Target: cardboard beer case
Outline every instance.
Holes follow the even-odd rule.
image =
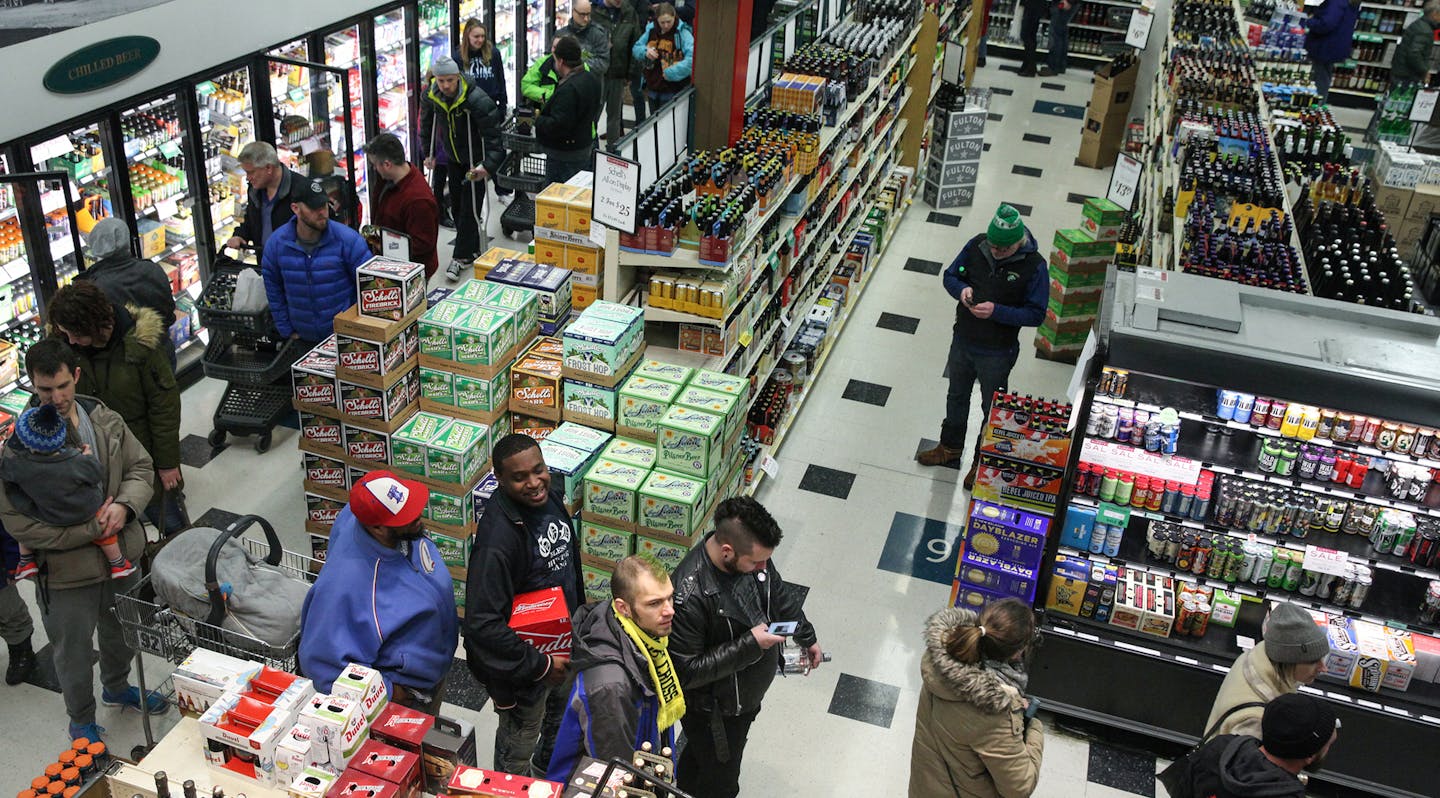
[[[382,257],[375,257],[365,263],[356,272],[358,308],[361,315],[389,321],[398,321],[424,305],[426,284],[423,264],[405,262]]]
[[[552,587],[546,589],[524,593],[516,596],[513,602],[509,626],[520,638],[534,647],[542,654],[568,656],[572,646],[572,634],[570,612],[561,587]]]

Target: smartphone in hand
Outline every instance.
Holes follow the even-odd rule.
[[[771,634],[779,636],[792,636],[796,633],[798,626],[798,622],[790,621],[785,622],[772,622],[768,627],[767,631]]]

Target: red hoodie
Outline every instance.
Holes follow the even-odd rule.
[[[439,222],[439,210],[437,201],[420,168],[411,163],[409,174],[397,183],[386,183],[382,189],[373,215],[375,224],[408,235],[410,239],[410,256],[412,262],[424,264],[427,278],[434,275],[438,268],[437,245]]]

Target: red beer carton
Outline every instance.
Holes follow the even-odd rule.
[[[426,286],[423,265],[394,260],[376,256],[359,268],[356,273],[358,302],[359,315],[390,321],[399,321],[424,303]]]
[[[349,764],[349,769],[369,776],[381,779],[398,787],[397,798],[416,798],[420,789],[420,759],[417,753],[403,750],[372,739],[365,743]]]
[[[394,702],[388,702],[374,723],[371,732],[374,737],[392,746],[419,754],[422,750],[423,739],[434,725],[435,720],[433,716],[405,707]]]
[[[399,790],[397,786],[378,778],[347,768],[330,788],[325,798],[399,798]]]
[[[562,590],[559,586],[517,595],[514,600],[509,625],[521,639],[529,643],[543,654],[569,656],[572,642],[572,633],[570,613]]]
[[[470,767],[461,766],[457,768],[446,786],[446,792],[453,795],[482,796],[486,798],[562,798],[563,786],[552,782]]]

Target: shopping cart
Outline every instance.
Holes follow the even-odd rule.
[[[230,523],[215,540],[207,558],[204,577],[210,600],[210,614],[203,620],[185,616],[158,602],[149,573],[130,591],[116,596],[115,612],[127,643],[135,653],[137,679],[142,697],[148,693],[143,658],[146,653],[175,664],[182,663],[198,646],[293,673],[298,670],[299,631],[283,645],[275,645],[221,626],[225,615],[225,599],[218,584],[216,561],[224,544],[234,538],[249,552],[293,578],[313,583],[323,562],[282,549],[276,531],[266,519],[247,514]],[[155,742],[148,713],[141,713],[146,748],[132,753],[137,761]],[[264,534],[264,540],[240,536],[256,524]]]
[[[206,376],[225,381],[227,386],[213,417],[213,429],[207,440],[215,448],[223,444],[228,434],[257,436],[254,449],[263,454],[271,446],[273,429],[291,410],[291,389],[287,377],[292,364],[304,354],[294,340],[283,340],[276,329],[268,307],[253,311],[232,310],[233,295],[239,272],[250,266],[222,255],[197,307],[202,323],[212,335],[202,359],[202,367]]]
[[[533,237],[535,206],[530,194],[543,190],[548,182],[545,178],[545,156],[540,153],[540,146],[533,133],[533,116],[528,116],[522,111],[518,111],[502,127],[502,138],[508,154],[495,177],[497,185],[515,191],[514,198],[501,216],[502,231],[512,239],[519,231],[530,231]]]

